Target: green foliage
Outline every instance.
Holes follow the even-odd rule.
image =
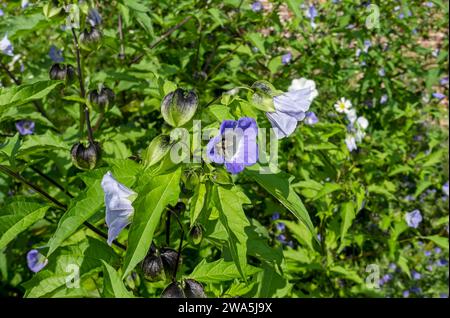
[[[198,1],[194,0],[166,1],[121,0],[113,2],[85,1],[73,6],[80,11],[80,25],[73,29],[81,48],[78,52],[63,1],[34,1],[23,10],[18,0],[2,4],[0,20],[0,41],[6,34],[14,49],[11,57],[3,43],[0,53],[0,297],[158,297],[173,280],[194,279],[202,284],[207,297],[407,297],[439,297],[448,294],[448,34],[448,2],[438,0],[409,4],[404,1],[383,1],[377,4],[380,18],[376,26],[366,1],[261,1],[261,11],[251,9],[256,0]],[[252,117],[259,127],[258,144],[268,149],[259,153],[259,162],[231,175],[223,164],[211,163],[203,148],[224,120],[237,120],[243,117]],[[273,97],[286,92],[294,79],[313,79],[318,92],[309,109],[320,121],[310,126],[305,119],[298,122],[295,131],[274,146],[266,130],[272,126],[265,113],[277,110]],[[83,171],[73,165],[71,153],[72,145],[96,141],[102,151],[93,170]],[[333,106],[342,96],[351,102],[353,109],[369,123],[351,152],[345,140],[357,127]],[[75,81],[49,80],[49,70],[55,62],[49,53],[62,49],[63,63],[73,66]],[[92,29],[86,15],[95,6],[102,17],[100,41],[88,44],[79,34]],[[110,246],[106,243],[112,227],[106,216],[107,206],[113,216],[127,213],[128,223]],[[119,184],[115,189],[132,189],[134,196],[112,197],[106,194],[102,180],[108,171]],[[34,274],[26,260],[28,251],[37,249],[47,264]],[[155,260],[159,275],[153,282],[143,275],[143,259]],[[89,98],[90,91],[100,93],[104,87],[114,92],[103,107]],[[170,106],[170,114],[162,117],[161,104],[165,95],[182,88]],[[419,209],[422,219],[413,227],[406,214]],[[198,240],[187,239],[193,228],[203,233]],[[312,19],[308,15],[309,5],[313,3],[318,15]],[[369,283],[371,275],[378,275],[378,289]],[[32,131],[24,131],[24,121],[33,121]],[[198,98],[195,102],[184,93],[192,90]],[[175,114],[177,123],[164,122]],[[199,121],[203,135],[196,135]],[[176,131],[169,124],[186,129]]]

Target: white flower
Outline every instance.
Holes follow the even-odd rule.
[[[352,107],[352,103],[348,100],[343,97],[337,102],[336,102],[334,106],[337,112],[342,113],[348,113]]]
[[[358,116],[357,123],[358,127],[364,130],[367,129],[367,128],[369,124],[368,120],[365,117],[361,116],[359,118]]]
[[[130,197],[135,195],[136,193],[117,181],[112,175],[109,171],[104,175],[101,185],[105,194],[106,217],[105,218],[108,229],[108,237],[107,241],[110,246],[122,230],[124,228],[131,222],[131,218],[134,212],[134,210]]]
[[[352,125],[356,120],[357,118],[356,110],[352,108],[353,109],[348,110],[348,112],[346,114],[347,118]]]
[[[347,147],[350,152],[357,149],[356,141],[354,136],[352,135],[347,135],[345,139],[345,142]]]
[[[7,37],[7,33],[0,42],[0,51],[7,55],[11,56],[15,55],[13,53],[13,48],[12,44]]]
[[[311,102],[314,98],[318,96],[318,91],[317,91],[315,82],[313,80],[309,80],[305,78],[301,78],[299,79],[293,79],[288,89],[289,92],[301,90],[305,89],[309,89],[310,94],[309,98]]]
[[[24,9],[28,7],[29,5],[29,1],[27,0],[22,0],[21,3],[21,8]]]
[[[355,134],[355,138],[356,142],[360,143],[363,139],[365,136],[365,132],[362,130],[358,129]]]

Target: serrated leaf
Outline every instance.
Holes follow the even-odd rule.
[[[198,217],[203,209],[205,202],[207,192],[205,183],[199,183],[192,199],[192,202],[190,214],[190,223],[194,225]]]

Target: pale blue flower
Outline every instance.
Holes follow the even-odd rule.
[[[436,92],[432,94],[432,96],[440,100],[441,99],[445,98],[446,96],[447,95],[437,92]]]
[[[289,52],[287,53],[283,55],[282,54],[281,60],[283,65],[289,64],[292,58],[292,54]]]
[[[91,8],[88,13],[87,19],[91,26],[94,27],[100,25],[102,22],[102,18],[96,8]]]
[[[33,121],[29,120],[21,120],[17,122],[16,123],[15,125],[20,135],[28,135],[33,134],[35,128],[35,124]]]
[[[314,5],[312,3],[305,12],[305,16],[310,19],[310,23],[311,27],[315,28],[316,26],[314,20],[318,15],[317,11]]]
[[[402,294],[404,298],[408,298],[410,294],[409,290],[405,290],[405,292],[404,290]]]
[[[13,46],[9,39],[8,40],[7,33],[0,42],[0,51],[4,54],[9,56],[13,56],[14,55],[13,50]]]
[[[314,112],[306,112],[305,118],[304,120],[305,124],[309,125],[313,125],[317,123],[319,121],[317,117]]]
[[[56,46],[52,45],[50,48],[49,52],[49,56],[55,64],[56,63],[60,63],[64,62],[64,58],[63,55],[62,50],[57,48]]]
[[[208,157],[213,163],[224,164],[227,171],[233,174],[236,174],[244,170],[244,167],[254,165],[258,159],[258,151],[257,140],[258,128],[255,119],[247,117],[243,117],[236,121],[234,120],[224,120],[220,127],[220,133],[209,141],[206,150]]]
[[[421,279],[421,274],[418,272],[414,270],[412,272],[412,277],[414,280],[418,280]]]
[[[386,73],[385,74],[385,69],[384,68],[380,68],[378,72],[379,76],[384,77]]]
[[[444,194],[448,197],[449,195],[449,181],[448,181],[442,186],[442,190]]]
[[[266,112],[266,116],[271,124],[278,139],[281,139],[290,135],[295,131],[298,122],[304,119],[314,98],[318,95],[314,81],[302,78],[300,79],[294,79],[291,84],[287,92],[284,93],[273,98],[275,112]]]
[[[29,1],[27,0],[22,0],[21,3],[21,8],[24,9],[28,7],[29,5]]]
[[[43,269],[48,263],[48,259],[43,255],[36,249],[31,249],[27,254],[27,265],[30,270],[35,273],[36,273]]]
[[[380,104],[384,104],[386,103],[388,99],[388,95],[387,94],[383,94],[380,99]]]
[[[252,10],[252,11],[257,12],[261,11],[263,8],[262,4],[260,3],[262,2],[256,1],[254,3],[253,2],[251,6]]]
[[[416,228],[417,228],[423,219],[421,213],[418,209],[415,210],[409,213],[406,213],[405,218],[406,221],[409,227]]]
[[[285,223],[281,222],[278,222],[276,225],[277,230],[281,232],[285,231],[286,225],[285,227]]]
[[[1,8],[0,11],[0,17],[4,16],[4,12]]]
[[[278,220],[280,217],[280,213],[278,212],[274,212],[271,218],[273,221]]]
[[[440,84],[441,86],[445,86],[449,84],[449,77],[447,76],[445,77],[444,77],[440,80]]]
[[[101,183],[102,188],[105,194],[104,198],[106,209],[106,214],[105,218],[108,229],[108,237],[107,242],[110,246],[117,237],[120,233],[131,221],[134,211],[131,199],[134,199],[136,193],[117,181],[109,171],[104,176]]]
[[[350,152],[351,152],[358,149],[357,148],[355,136],[348,134],[345,139],[345,143],[349,151]]]

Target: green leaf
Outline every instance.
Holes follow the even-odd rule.
[[[449,242],[448,238],[436,235],[431,235],[433,236],[425,236],[422,238],[427,239],[433,242],[437,245],[445,249],[449,249]]]
[[[341,205],[341,214],[340,241],[340,246],[338,250],[339,253],[344,247],[345,247],[344,242],[345,237],[355,217],[355,211],[354,206],[352,202],[346,202]]]
[[[283,205],[291,212],[302,222],[303,222],[311,233],[318,248],[319,244],[315,231],[309,215],[300,197],[296,194],[291,184],[291,179],[286,173],[270,174],[262,174],[259,172],[260,164],[255,164],[245,170],[245,173],[252,178],[268,192],[274,196]]]
[[[102,180],[97,180],[94,184],[72,201],[71,205],[61,218],[55,232],[48,242],[49,250],[47,256],[48,257],[68,238],[75,232],[76,232],[81,225],[98,211],[103,204],[103,200],[104,194],[100,184]]]
[[[90,278],[94,272],[101,268],[102,264],[102,260],[110,264],[117,263],[118,258],[113,249],[104,242],[91,237],[87,237],[78,243],[62,247],[50,256],[48,261],[48,265],[31,279],[22,285],[26,290],[25,297],[29,298],[46,297],[99,297],[98,286],[89,284]],[[78,272],[80,280],[80,288],[66,286],[68,282],[73,282],[70,275],[75,273]]]
[[[220,283],[224,281],[231,280],[241,277],[240,271],[237,268],[234,262],[226,262],[225,260],[221,259],[213,262],[207,263],[204,258],[195,268],[189,276],[191,278],[203,282],[216,283]],[[250,276],[262,270],[250,265],[245,265],[244,272],[245,276]]]
[[[17,201],[7,206],[3,207],[0,216],[0,249],[2,249],[18,235],[36,222],[44,217],[46,211],[48,210],[49,206],[44,206],[40,203]]]
[[[216,191],[213,196],[216,208],[219,210],[219,219],[226,229],[228,236],[228,246],[231,252],[231,255],[239,271],[244,279],[246,278],[244,271],[247,265],[247,240],[246,227],[251,226],[243,210],[240,197],[233,191],[220,186],[215,189]]]
[[[42,135],[32,135],[28,136],[19,149],[17,156],[22,157],[32,154],[42,153],[46,153],[50,150],[63,150],[69,152],[70,148],[68,144],[63,141],[62,137],[48,130]]]
[[[353,271],[354,270],[347,269],[341,266],[334,266],[330,268],[330,271],[339,275],[340,276],[349,280],[351,280],[359,284],[363,284],[364,283],[360,276],[359,276],[357,272]]]
[[[247,37],[252,44],[264,55],[266,54],[266,53],[264,45],[264,39],[260,33],[251,33],[247,34]]]
[[[124,271],[123,277],[126,277],[135,266],[145,257],[152,242],[154,232],[160,220],[162,214],[167,205],[175,205],[178,199],[180,190],[179,184],[181,175],[181,170],[179,167],[176,171],[167,174],[145,178],[145,183],[142,189],[137,189],[138,197],[134,203],[135,211],[129,234],[128,246],[123,266]]]
[[[102,259],[103,269],[103,286],[102,297],[109,298],[129,298],[133,297],[133,294],[127,290],[120,276],[114,268],[104,261]]]
[[[333,183],[326,183],[320,190],[315,197],[310,200],[313,201],[314,201],[324,196],[331,193],[342,189],[342,188],[339,184]]]
[[[30,84],[24,84],[17,86],[6,88],[0,90],[0,112],[4,111],[5,108],[25,104],[35,100],[41,99],[50,93],[54,89],[59,85],[63,84],[63,81],[46,80],[48,81],[41,81]]]
[[[207,195],[206,184],[204,183],[199,183],[192,199],[193,204],[191,205],[190,218],[190,223],[194,225],[198,217],[203,209],[205,203],[206,195]]]

